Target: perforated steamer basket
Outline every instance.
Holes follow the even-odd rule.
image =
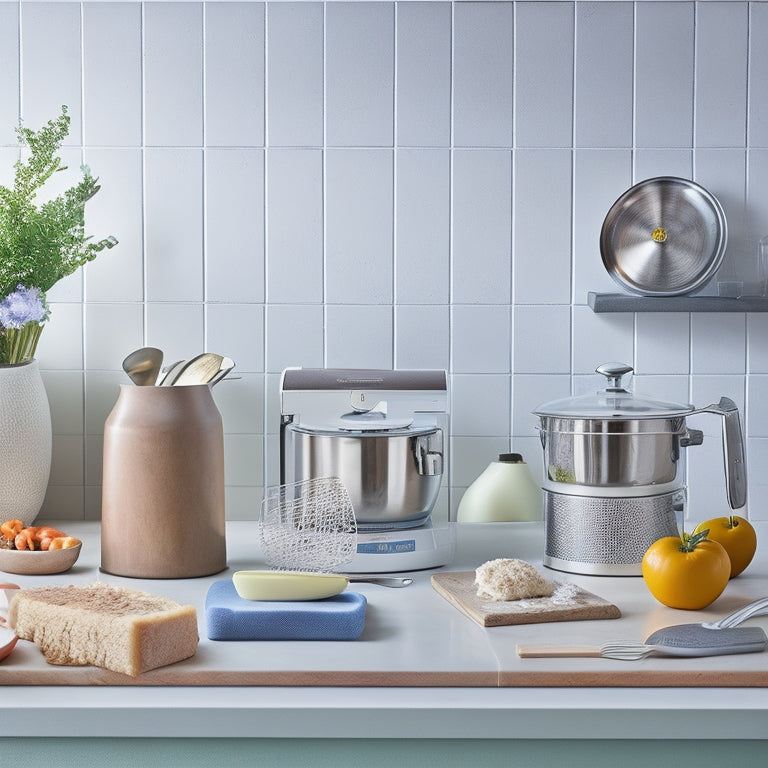
[[[704,433],[687,427],[686,416],[695,413],[712,412],[722,416],[728,502],[734,509],[744,505],[746,498],[746,480],[741,429],[736,405],[727,398],[702,408],[636,396],[622,387],[621,378],[633,369],[623,363],[605,363],[596,370],[607,378],[607,387],[597,392],[547,403],[533,411],[540,419],[540,434],[544,458],[544,473],[545,565],[562,571],[599,575],[640,575],[643,555],[658,538],[678,535],[686,498],[684,447],[701,444]]]

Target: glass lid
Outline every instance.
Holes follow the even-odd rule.
[[[606,376],[608,386],[603,390],[585,395],[554,400],[537,407],[532,413],[538,416],[585,419],[618,419],[663,418],[687,415],[696,409],[692,405],[656,400],[633,394],[621,386],[621,380],[623,376],[633,371],[632,367],[622,363],[608,363],[598,366],[596,372]]]

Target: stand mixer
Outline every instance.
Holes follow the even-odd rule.
[[[280,484],[288,484],[321,477],[338,477],[347,489],[355,512],[358,532],[357,552],[346,569],[354,573],[379,573],[417,570],[449,564],[455,552],[455,531],[448,519],[449,502],[448,463],[445,449],[448,439],[447,378],[445,371],[419,370],[325,369],[287,368],[280,377]]]

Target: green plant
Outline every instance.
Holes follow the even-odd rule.
[[[66,106],[62,106],[61,114],[36,131],[20,125],[16,130],[20,147],[20,159],[14,164],[15,176],[13,188],[0,185],[0,299],[7,303],[22,290],[36,290],[45,310],[42,317],[30,317],[28,323],[42,324],[48,316],[45,294],[54,284],[97,256],[102,250],[112,248],[118,241],[112,236],[96,241],[86,234],[84,216],[86,202],[96,194],[100,187],[87,166],[81,166],[82,178],[78,183],[53,199],[38,205],[36,201],[37,194],[54,173],[66,170],[57,154],[64,139],[69,134],[70,120]],[[39,329],[34,332],[18,319],[7,326],[0,316],[0,362],[17,363],[33,357],[36,337],[32,345],[19,343],[11,338],[21,332],[26,336],[39,335]],[[19,350],[23,350],[24,359],[16,359]]]

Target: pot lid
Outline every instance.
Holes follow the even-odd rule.
[[[620,385],[623,376],[633,371],[632,367],[622,363],[606,363],[597,367],[596,372],[606,376],[608,385],[605,389],[585,395],[560,399],[543,404],[533,411],[534,415],[565,418],[613,420],[652,418],[667,418],[686,415],[695,410],[693,405],[656,400],[631,393]]]
[[[689,293],[703,286],[714,274],[722,262],[727,242],[727,222],[722,206],[714,196],[693,181],[675,177],[657,177],[640,182],[622,194],[609,210],[603,224],[600,236],[600,248],[603,264],[614,280],[630,292],[650,296],[671,296]]]
[[[299,420],[293,423],[292,428],[305,433],[313,434],[334,435],[354,433],[360,433],[370,436],[383,435],[390,436],[406,434],[413,435],[419,435],[433,432],[437,429],[437,425],[433,424],[414,426],[414,418],[392,418],[381,412],[371,411],[367,412],[356,412],[344,414],[338,418],[321,423],[308,422]]]

